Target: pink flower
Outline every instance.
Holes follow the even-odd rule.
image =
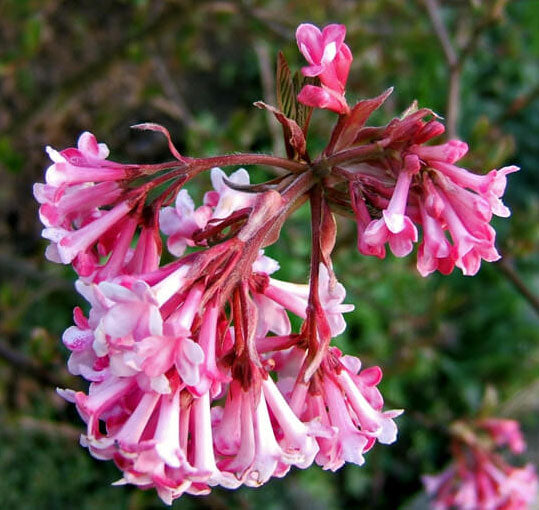
[[[207,493],[215,485],[234,488],[241,484],[257,486],[286,473],[292,465],[306,469],[319,454],[319,438],[333,435],[331,427],[322,426],[313,415],[307,421],[296,413],[269,374],[271,370],[296,379],[306,352],[296,348],[299,357],[282,355],[280,364],[272,364],[271,359],[256,348],[265,344],[277,360],[280,351],[287,352],[281,336],[268,336],[270,331],[284,333],[290,346],[299,341],[290,331],[287,312],[306,317],[308,287],[275,280],[268,276],[279,268],[278,264],[260,251],[252,267],[251,279],[243,299],[244,312],[252,323],[251,330],[244,330],[245,318],[237,309],[238,301],[224,307],[209,285],[216,269],[222,272],[233,259],[223,253],[224,267],[214,266],[208,273],[204,268],[212,259],[203,251],[187,257],[190,262],[174,263],[147,275],[148,282],[125,274],[99,283],[78,281],[78,289],[92,306],[87,320],[78,309],[75,313],[75,325],[64,333],[64,342],[72,352],[69,363],[70,370],[92,381],[88,395],[63,389],[60,394],[75,403],[88,428],[82,442],[96,458],[114,460],[124,475],[118,483],[130,483],[143,487],[154,487],[166,503],[186,493]],[[331,281],[325,266],[321,266],[319,294],[334,333],[341,333],[345,326],[341,314],[352,307],[341,304],[346,294],[342,285]],[[354,400],[364,411],[365,432],[360,434],[362,443],[372,442],[363,435],[381,435],[379,424],[385,421],[370,405],[356,395]],[[378,407],[381,400],[352,373],[349,385],[364,387],[364,395]],[[223,407],[218,402],[225,394],[228,399]],[[264,292],[271,287],[275,292]]]
[[[309,287],[276,280],[269,276],[280,266],[260,251],[252,266],[248,284],[237,287],[234,293],[244,293],[242,298],[221,303],[210,285],[212,279],[234,261],[225,249],[220,248],[224,266],[211,265],[216,259],[201,251],[145,276],[150,283],[126,274],[101,283],[77,283],[78,289],[92,306],[87,320],[80,311],[75,311],[75,325],[64,333],[65,345],[71,350],[70,369],[91,381],[88,395],[63,389],[60,393],[74,403],[88,426],[82,442],[96,458],[113,460],[124,473],[119,483],[131,483],[144,488],[153,487],[167,504],[184,493],[206,494],[217,484],[231,489],[243,484],[257,487],[272,478],[284,476],[291,466],[306,468],[316,461],[327,469],[336,469],[346,462],[362,463],[363,455],[377,439],[383,443],[394,442],[397,430],[392,420],[399,412],[381,412],[383,401],[376,387],[382,374],[378,368],[360,371],[359,359],[344,357],[335,348],[312,380],[323,377],[323,396],[300,395],[286,380],[298,381],[308,359],[301,335],[291,333],[288,312],[307,318]],[[321,264],[319,278],[319,297],[332,334],[338,335],[346,328],[341,315],[352,307],[342,304],[346,294],[343,286],[330,278],[328,270]],[[272,331],[283,336],[271,336]]]
[[[244,208],[252,207],[256,198],[256,194],[238,191],[230,187],[226,184],[225,179],[237,185],[250,185],[249,173],[244,169],[240,168],[228,176],[219,168],[213,168],[211,171],[211,180],[215,193],[209,192],[205,198],[205,201],[213,202],[214,211],[211,218],[217,220],[226,218],[234,212]]]
[[[361,371],[361,362],[357,357],[343,356],[337,348],[332,347],[314,378],[317,392],[308,391],[310,385],[296,381],[288,397],[291,407],[303,421],[308,423],[319,420],[319,426],[312,431],[317,438],[320,449],[315,461],[325,469],[337,470],[346,462],[353,462],[361,466],[364,462],[364,454],[372,447],[376,440],[384,444],[390,444],[396,440],[397,429],[393,419],[401,414],[401,410],[382,412],[383,400],[376,386],[381,381],[382,373],[378,366]]]
[[[408,255],[419,238],[417,226],[421,226],[422,236],[417,257],[417,269],[424,277],[437,269],[447,275],[457,265],[465,275],[475,275],[480,268],[481,260],[494,261],[500,257],[495,247],[495,232],[489,224],[493,215],[508,216],[510,211],[500,202],[506,185],[506,176],[519,169],[513,166],[491,171],[485,175],[477,175],[454,164],[467,153],[468,147],[464,142],[453,140],[443,144],[424,146],[424,142],[442,133],[444,128],[437,120],[425,121],[425,116],[433,114],[428,109],[420,109],[400,119],[395,119],[382,128],[364,128],[366,140],[378,143],[383,155],[364,160],[344,162],[339,167],[339,174],[348,180],[351,206],[356,216],[358,228],[358,250],[364,254],[385,257],[384,244],[388,243],[393,253],[400,257]],[[346,148],[346,143],[356,144],[361,137],[361,126],[354,132],[354,126],[341,122],[330,147]],[[353,110],[365,117],[382,103],[377,98],[359,103]],[[368,205],[381,211],[381,218],[372,218]]]
[[[235,154],[198,159],[180,156],[165,128],[148,122],[134,127],[164,133],[175,160],[153,165],[126,165],[108,160],[108,148],[87,131],[78,138],[77,147],[59,151],[46,147],[52,163],[46,171],[45,182],[34,187],[45,238],[51,242],[45,254],[52,261],[72,265],[80,277],[75,286],[90,305],[87,317],[78,307],[62,339],[70,353],[68,369],[89,381],[88,393],[60,389],[59,394],[75,405],[87,428],[80,441],[96,458],[113,460],[123,474],[117,484],[131,483],[143,489],[154,488],[167,505],[183,494],[206,495],[215,487],[258,486],[286,474],[293,465],[304,470],[315,462],[327,470],[337,470],[347,462],[363,465],[367,452],[377,443],[390,444],[397,440],[396,418],[402,410],[383,410],[384,400],[378,388],[383,372],[378,366],[362,369],[360,358],[345,355],[330,342],[347,328],[342,314],[352,311],[353,305],[345,304],[346,290],[333,273],[331,255],[336,239],[335,209],[351,209],[357,218],[358,251],[384,259],[387,244],[397,257],[408,255],[421,234],[417,265],[422,276],[437,270],[447,274],[456,266],[469,276],[478,272],[482,260],[497,261],[492,215],[509,216],[502,199],[510,166],[478,176],[454,164],[467,153],[467,144],[454,140],[438,145],[424,145],[445,130],[432,111],[414,107],[385,126],[365,126],[370,115],[385,101],[392,89],[349,108],[344,93],[353,56],[345,42],[345,26],[330,24],[321,31],[311,24],[301,24],[296,33],[298,47],[308,63],[301,72],[312,80],[296,97],[304,105],[332,110],[340,115],[327,146],[316,160],[307,154],[305,138],[311,112],[299,109],[296,121],[264,103],[254,103],[273,112],[283,127],[288,159],[256,154]],[[519,454],[525,446],[516,421],[491,419],[475,424],[487,441],[465,432],[455,440],[455,462],[440,476],[425,479],[438,507],[483,510],[523,508],[532,500],[538,483],[533,467],[510,467],[493,448],[506,445]],[[287,217],[305,201],[310,200],[313,250],[308,285],[275,279],[279,264],[262,251],[276,240]],[[203,204],[197,207],[183,185],[218,161],[233,165],[243,162],[274,165],[288,172],[267,182],[250,185],[249,173],[242,168],[227,176],[219,167],[211,170],[212,191],[205,194]],[[162,234],[168,248],[165,264],[161,262]]]
[[[350,185],[350,190],[351,204],[356,218],[357,232],[357,248],[360,253],[367,255],[372,255],[382,259],[385,258],[386,253],[384,243],[368,244],[365,238],[365,232],[372,220],[364,200],[357,191],[354,186]]]
[[[441,474],[424,476],[423,481],[426,491],[432,498],[432,507],[438,510],[526,510],[536,497],[538,486],[538,479],[533,466],[529,464],[521,468],[511,466],[499,455],[489,448],[487,443],[478,440],[478,434],[486,432],[498,446],[509,445],[513,453],[521,453],[525,447],[517,421],[490,418],[475,422],[466,428],[466,434],[455,436],[452,441],[453,461]]]
[[[83,314],[81,309],[78,306],[74,311],[74,318],[75,326],[72,326],[65,331],[62,337],[63,344],[72,352],[68,361],[68,369],[71,374],[76,375],[80,375],[90,381],[98,382],[104,380],[108,374],[107,369],[110,361],[105,357],[98,357],[93,348],[93,343],[95,339],[94,332],[90,327],[87,319]]]
[[[88,132],[84,132],[79,136],[77,149],[71,148],[58,152],[50,147],[46,149],[53,163],[47,170],[45,176],[47,185],[58,187],[89,182],[116,181],[126,178],[130,174],[132,167],[106,160],[109,154],[108,147],[102,143],[98,143],[94,135]]]
[[[70,148],[59,152],[47,146],[47,152],[54,163],[46,170],[46,184],[38,183],[34,185],[34,196],[40,204],[40,218],[45,226],[41,236],[52,241],[46,251],[47,258],[52,261],[65,264],[72,263],[79,275],[89,281],[99,281],[124,273],[131,273],[137,270],[154,270],[158,265],[160,253],[160,240],[155,235],[156,229],[143,225],[133,260],[130,245],[138,225],[139,209],[135,211],[137,203],[144,190],[128,190],[124,183],[141,175],[137,165],[126,165],[106,160],[109,152],[106,144],[98,143],[93,134],[86,132],[79,137],[77,148]],[[108,261],[102,264],[99,258],[108,256]]]
[[[305,86],[297,97],[299,101],[309,106],[329,109],[340,114],[347,114],[349,110],[344,94],[350,66],[353,58],[349,48],[344,42],[346,31],[345,25],[332,24],[325,27],[322,32],[315,26],[311,24],[300,24],[296,31],[296,36],[298,47],[310,65],[302,68],[302,72],[305,76],[314,77],[320,77],[321,87],[310,85]]]
[[[210,219],[212,214],[212,209],[208,206],[204,205],[195,210],[194,203],[186,190],[181,190],[176,197],[175,207],[165,207],[160,212],[160,227],[163,233],[168,236],[167,245],[169,252],[176,256],[182,256],[187,246],[193,246],[192,235],[198,230],[205,227]]]
[[[345,330],[346,324],[341,314],[354,310],[354,306],[349,304],[342,304],[346,296],[346,292],[344,286],[338,282],[331,282],[328,270],[322,263],[320,269],[319,287],[320,299],[328,320],[332,336],[337,336]],[[269,284],[264,291],[264,295],[268,297],[274,302],[291,311],[296,315],[302,318],[306,318],[309,292],[309,286],[285,282],[271,278],[269,278]],[[264,315],[269,307],[267,305],[262,312]],[[281,332],[275,331],[279,334],[286,334],[286,330]],[[275,303],[269,306],[275,306]],[[270,309],[269,313],[273,313]]]
[[[67,227],[71,223],[81,224],[88,215],[97,208],[114,202],[121,194],[121,189],[116,181],[106,181],[95,184],[82,184],[59,188],[48,184],[36,183],[34,187],[34,195],[37,201],[42,204],[39,210],[40,219],[46,227]]]
[[[348,113],[349,109],[343,94],[338,94],[332,89],[310,85],[305,85],[298,95],[297,100],[308,106],[323,109],[327,109],[340,114],[344,115]]]
[[[424,277],[437,270],[444,274],[450,274],[454,268],[455,262],[451,245],[446,236],[443,228],[439,221],[428,213],[425,206],[421,203],[419,204],[423,229],[423,241],[418,248],[417,259],[417,268],[419,273]]]
[[[484,428],[491,436],[499,447],[507,445],[513,453],[520,454],[524,452],[526,445],[521,432],[519,423],[515,420],[496,418],[489,418],[478,422],[479,427]]]
[[[522,468],[514,468],[497,459],[493,459],[486,457],[472,457],[469,461],[470,465],[466,466],[462,463],[449,467],[438,476],[423,476],[423,483],[428,494],[433,498],[432,507],[437,510],[527,510],[535,499],[537,491],[537,477],[534,467],[529,464]]]
[[[222,221],[230,217],[237,211],[253,207],[257,194],[238,191],[226,185],[225,179],[235,184],[242,185],[249,185],[249,175],[245,169],[240,169],[227,176],[220,168],[213,168],[211,172],[211,179],[214,189],[205,195],[203,205],[195,209],[194,203],[186,190],[181,190],[176,197],[175,207],[165,207],[160,212],[160,227],[163,233],[168,236],[167,247],[172,255],[182,256],[187,246],[193,246],[197,244],[193,237],[196,232],[200,232],[206,228],[211,229],[218,226]]]
[[[392,197],[387,207],[382,213],[383,217],[378,220],[374,220],[368,225],[363,233],[363,239],[366,244],[375,247],[380,250],[383,245],[388,242],[392,251],[396,256],[401,257],[408,255],[413,250],[413,243],[417,241],[418,236],[416,227],[405,213],[409,188],[414,174],[419,171],[419,160],[409,155],[405,160],[405,166],[399,174]]]
[[[88,223],[77,230],[73,231],[59,227],[51,227],[45,228],[42,232],[42,236],[52,242],[46,251],[46,255],[49,260],[66,264],[70,263],[77,257],[84,254],[110,229],[127,215],[131,209],[129,202],[122,202],[109,211],[103,213],[96,219],[92,219]]]

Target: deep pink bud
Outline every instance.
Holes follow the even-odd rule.
[[[346,84],[351,63],[353,58],[349,48],[344,42],[346,31],[345,26],[333,24],[326,26],[322,32],[315,26],[311,24],[302,24],[297,27],[296,36],[298,47],[310,65],[301,69],[304,76],[319,77],[322,87],[316,87],[311,85],[304,87],[298,96],[299,101],[309,106],[328,109],[340,114],[347,114],[349,110],[344,95]]]

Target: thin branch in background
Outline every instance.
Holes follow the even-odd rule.
[[[467,42],[463,46],[459,57],[461,64],[470,56],[472,55],[475,50],[483,32],[500,21],[502,17],[505,7],[509,2],[509,0],[496,0],[489,5],[489,10],[487,14],[474,28]]]
[[[21,416],[15,419],[17,420],[15,424],[18,429],[23,431],[44,434],[50,436],[55,439],[61,437],[71,441],[76,441],[81,437],[81,432],[79,428],[67,423],[50,421],[50,420],[37,419],[31,416]]]
[[[123,38],[118,42],[106,48],[101,52],[81,70],[72,74],[51,91],[33,100],[28,107],[17,115],[15,119],[0,132],[16,137],[27,130],[30,126],[43,120],[67,98],[75,98],[78,93],[88,90],[90,84],[107,76],[115,64],[127,55],[133,42],[139,43],[159,37],[171,30],[180,30],[185,17],[186,6],[184,10],[180,9],[166,9],[154,19],[149,21],[147,25]]]
[[[452,42],[446,26],[442,18],[438,0],[424,0],[425,5],[436,35],[441,45],[449,71],[449,85],[446,110],[447,128],[447,135],[449,139],[456,138],[460,108],[460,96],[461,76],[464,63],[474,52],[482,34],[501,19],[504,8],[509,0],[498,0],[494,2],[486,16],[474,27],[470,36],[460,49],[456,49]]]
[[[495,3],[487,16],[476,26],[467,42],[458,55],[452,44],[447,30],[440,13],[440,7],[437,0],[424,0],[430,19],[443,50],[449,67],[450,79],[447,106],[447,132],[450,139],[456,137],[458,117],[460,105],[460,86],[462,66],[464,61],[472,54],[482,33],[500,19],[507,0],[500,0]],[[505,258],[495,265],[512,284],[517,291],[525,298],[539,315],[539,300],[525,284],[514,268]],[[513,114],[523,108],[537,97],[539,91],[536,86],[525,96],[518,101],[514,101],[507,113]]]
[[[526,285],[510,262],[509,262],[507,258],[503,258],[495,264],[495,267],[509,280],[514,287],[526,300],[539,316],[539,299]]]
[[[272,61],[267,44],[257,40],[254,44],[254,49],[257,56],[259,67],[264,100],[268,104],[273,105],[277,105],[276,90]],[[269,112],[265,112],[266,117],[269,130],[271,134],[273,154],[284,154],[284,146],[281,127],[275,119],[274,115]]]
[[[155,71],[155,75],[167,98],[160,98],[160,102],[156,101],[158,107],[162,107],[161,109],[171,115],[176,119],[185,124],[188,129],[192,127],[195,122],[194,118],[187,105],[179,89],[170,73],[166,62],[160,54],[159,50],[152,46],[151,53],[151,62]]]
[[[441,44],[446,59],[450,67],[454,67],[458,65],[458,57],[456,52],[450,39],[449,34],[441,17],[440,8],[437,0],[425,0],[425,3],[436,34]]]
[[[532,413],[538,414],[539,410],[539,400],[536,395],[539,395],[539,378],[537,378],[530,383],[513,394],[500,405],[500,415],[505,417],[518,418],[527,414]]]
[[[249,21],[253,21],[258,24],[262,24],[265,28],[276,36],[284,41],[289,41],[293,36],[295,28],[294,23],[288,18],[277,10],[275,9],[265,9],[261,7],[252,5],[254,3],[247,0],[240,0],[236,3],[239,7],[239,12]]]
[[[539,83],[537,83],[526,92],[519,95],[513,100],[509,106],[495,121],[495,122],[499,123],[503,122],[512,117],[516,115],[535,101],[539,98]]]
[[[66,382],[52,374],[45,368],[26,356],[20,352],[14,349],[7,343],[0,339],[0,358],[19,371],[31,377],[41,383],[52,388],[63,387]]]
[[[449,139],[456,138],[457,134],[457,128],[460,105],[460,96],[461,62],[453,45],[446,27],[441,17],[440,8],[437,0],[424,0],[432,24],[436,35],[440,41],[449,69],[449,84],[446,119],[447,119],[447,135]]]

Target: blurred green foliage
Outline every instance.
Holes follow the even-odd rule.
[[[81,424],[74,410],[54,394],[53,384],[82,387],[65,369],[66,352],[59,341],[62,331],[71,324],[71,307],[82,302],[72,289],[73,272],[44,261],[35,204],[31,198],[31,183],[41,180],[47,160],[42,148],[48,144],[60,148],[72,146],[81,130],[90,130],[110,146],[114,160],[152,162],[169,159],[166,144],[159,135],[129,131],[129,125],[147,120],[168,126],[181,152],[195,156],[230,152],[283,150],[265,114],[250,105],[259,98],[271,103],[261,76],[282,48],[293,70],[304,65],[293,40],[298,22],[347,24],[347,41],[355,56],[349,82],[349,100],[373,96],[394,84],[396,92],[372,120],[382,123],[404,110],[414,99],[442,115],[446,112],[449,69],[423,2],[390,0],[337,1],[277,0],[212,1],[176,0],[117,0],[105,3],[62,0],[4,0],[0,5],[0,163],[2,171],[0,241],[0,342],[10,350],[0,365],[0,501],[5,508],[150,510],[163,507],[153,492],[108,487],[119,475],[112,464],[95,461],[76,443]],[[413,501],[420,489],[419,474],[439,470],[448,459],[444,429],[453,419],[491,412],[522,419],[531,439],[539,434],[538,402],[539,356],[537,315],[499,265],[484,264],[478,276],[470,279],[458,273],[420,278],[411,259],[371,260],[357,255],[353,223],[339,218],[339,238],[335,253],[335,268],[357,310],[347,315],[348,329],[336,342],[342,349],[360,356],[366,367],[378,363],[385,371],[381,386],[389,406],[407,409],[399,420],[400,440],[390,447],[379,445],[368,454],[365,467],[348,466],[333,475],[313,467],[256,490],[216,491],[208,498],[183,497],[175,508],[349,508],[355,505],[370,509],[423,508]],[[475,37],[462,73],[458,132],[470,145],[469,167],[481,173],[510,162],[521,165],[524,171],[510,176],[506,202],[513,210],[513,218],[496,222],[499,248],[530,290],[538,294],[539,132],[539,6],[535,0],[512,1],[456,0],[441,2],[441,15],[456,46]],[[308,209],[302,208],[291,218],[280,240],[266,251],[282,263],[278,278],[304,282],[308,275]],[[308,146],[314,154],[323,147],[335,116],[327,112],[315,112]],[[204,175],[188,189],[200,200],[210,180]],[[251,169],[253,183],[271,176],[263,168]],[[538,461],[537,450],[528,455]]]

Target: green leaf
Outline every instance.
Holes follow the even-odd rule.
[[[42,21],[39,16],[35,16],[28,19],[25,24],[23,32],[23,47],[26,54],[30,56],[36,53],[41,43],[42,27]]]
[[[14,149],[10,138],[3,136],[0,139],[0,164],[4,164],[7,170],[13,173],[19,173],[21,169],[24,162],[23,156]]]

